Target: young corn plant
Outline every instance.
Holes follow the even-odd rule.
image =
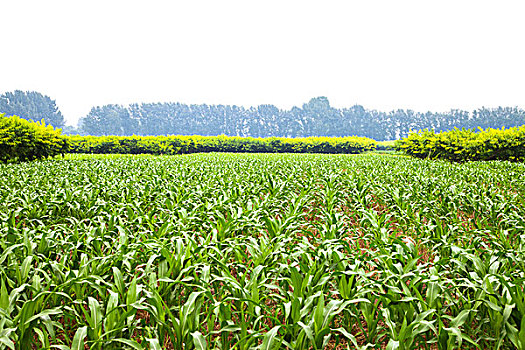
[[[208,153],[179,156],[119,156],[81,155],[29,163],[0,164],[0,349],[270,349],[377,348],[400,349],[525,349],[525,167],[522,163],[494,162],[455,164],[387,155],[247,154]]]

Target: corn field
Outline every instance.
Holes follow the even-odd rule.
[[[228,154],[211,153],[180,156],[72,156],[29,163],[0,165],[0,349],[312,349],[525,349],[525,164],[504,162],[475,162],[460,164],[384,155]]]

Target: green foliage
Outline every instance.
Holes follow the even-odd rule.
[[[469,129],[457,129],[450,131],[437,133],[427,130],[412,133],[406,138],[396,142],[396,148],[410,155],[418,158],[443,159],[460,162],[478,160],[500,160],[521,161],[525,160],[525,126],[506,129],[479,129],[479,132]]]
[[[396,141],[392,140],[388,140],[390,141],[381,141],[377,142],[376,149],[378,151],[391,151],[395,150],[395,145]]]
[[[375,149],[376,142],[371,139],[360,137],[331,138],[325,137],[293,138],[261,138],[217,136],[135,136],[128,137],[120,136],[71,136],[69,139],[71,143],[71,153],[122,154],[165,154],[170,155],[209,152],[264,153],[360,153]]]
[[[60,129],[54,129],[51,125],[47,126],[43,122],[36,122],[28,121],[17,116],[6,117],[0,114],[0,162],[36,160],[34,159],[42,159],[66,153],[68,151],[69,143],[66,137],[61,135]]]
[[[75,155],[24,164],[0,165],[0,349],[85,349],[100,350],[135,349],[406,349],[525,349],[525,164],[506,162],[471,162],[462,164],[377,155],[256,154],[207,153],[183,156]]]
[[[479,127],[513,127],[525,124],[525,110],[518,108],[482,108],[474,111],[452,110],[444,113],[420,112],[398,109],[387,112],[368,109],[358,105],[347,108],[333,108],[326,97],[317,97],[304,104],[290,109],[281,109],[273,105],[261,105],[249,108],[233,105],[191,105],[179,103],[147,103],[124,105],[111,104],[93,107],[89,113],[80,119],[78,133],[85,135],[151,136],[156,135],[202,135],[211,136],[224,135],[248,137],[306,137],[315,136],[342,137],[352,135],[364,136],[377,140],[394,140],[407,136],[410,130],[419,129],[450,130],[456,127],[474,128]]]
[[[23,91],[17,90],[13,92],[7,92],[1,95],[0,96],[0,113],[5,113],[6,116],[16,115],[27,120],[42,120],[47,124],[59,128],[64,127],[64,117],[56,105],[55,101],[50,98],[50,97],[34,91]]]

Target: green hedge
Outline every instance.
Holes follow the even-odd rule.
[[[47,126],[42,122],[36,122],[28,121],[17,116],[4,117],[4,114],[0,114],[0,161],[4,162],[34,160],[55,156],[59,154],[65,154],[68,150],[69,144],[66,136],[62,136],[60,129],[55,129],[51,126]]]
[[[379,151],[394,151],[395,149],[395,145],[396,141],[378,141],[377,143],[376,150]]]
[[[123,136],[70,136],[71,153],[97,153],[108,154],[112,153],[129,154],[184,154],[202,152],[236,152],[265,153],[360,153],[367,151],[374,150],[376,146],[376,141],[362,137],[347,137],[337,138],[319,137],[297,138],[262,138],[215,136],[134,136],[129,137]]]
[[[396,142],[396,149],[400,150],[407,154],[418,158],[443,159],[462,162],[473,160],[500,160],[521,161],[525,160],[525,125],[520,127],[505,129],[479,129],[479,133],[472,129],[455,129],[450,131],[437,133],[427,130],[411,133],[404,139]]]

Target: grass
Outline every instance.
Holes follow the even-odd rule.
[[[323,348],[454,349],[525,349],[525,294],[523,287],[525,260],[525,165],[517,163],[495,162],[456,164],[383,155],[228,154],[211,153],[182,156],[76,156],[29,163],[0,165],[0,349],[222,349]]]

